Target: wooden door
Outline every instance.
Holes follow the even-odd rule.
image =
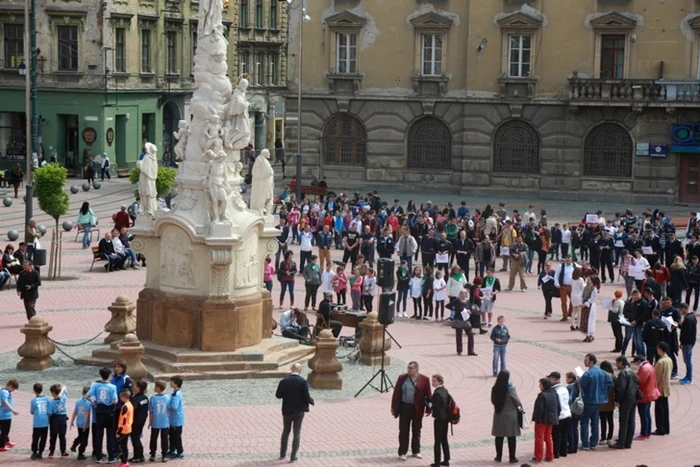
[[[691,203],[700,203],[700,154],[681,154],[680,163],[680,184],[679,201]]]

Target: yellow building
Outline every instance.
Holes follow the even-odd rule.
[[[694,0],[444,0],[306,1],[304,6],[311,20],[304,24],[302,129],[302,148],[306,174],[318,169],[333,185],[349,179],[368,182],[368,187],[389,183],[423,183],[450,186],[464,193],[482,193],[489,186],[499,193],[527,193],[544,197],[597,200],[611,199],[642,202],[700,201],[700,129],[696,124],[700,118],[700,4]],[[290,9],[288,115],[297,114],[298,53],[301,1],[296,0]],[[296,127],[287,130],[287,147],[296,153]]]

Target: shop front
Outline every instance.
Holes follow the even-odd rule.
[[[679,178],[678,201],[685,203],[700,203],[700,124],[694,123],[688,123],[686,124],[676,124],[672,126],[671,145],[671,151],[677,154],[679,161]]]

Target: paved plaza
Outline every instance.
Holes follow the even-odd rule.
[[[176,466],[268,466],[284,464],[277,460],[282,422],[279,403],[274,396],[275,381],[185,382],[183,389],[186,411],[184,433],[185,459],[172,461]],[[417,360],[423,374],[441,373],[445,378],[445,385],[461,407],[462,419],[450,437],[453,466],[495,466],[491,423],[493,411],[490,401],[492,344],[487,336],[476,336],[476,357],[456,356],[453,330],[437,324],[400,319],[389,328],[403,348],[392,347],[389,354],[395,362],[389,370],[393,380],[408,360]],[[428,465],[432,462],[432,420],[425,419],[421,442],[424,459],[397,460],[398,422],[390,415],[390,395],[367,391],[357,398],[346,388],[338,393],[311,391],[318,402],[304,420],[299,465],[319,466]],[[528,276],[528,293],[506,292],[500,294],[493,314],[504,314],[514,339],[508,347],[508,368],[526,410],[531,413],[538,390],[537,380],[555,370],[564,373],[582,365],[585,352],[594,352],[600,360],[614,360],[612,333],[601,311],[594,343],[583,343],[583,335],[569,330],[568,323],[542,319],[544,302],[536,287],[536,275]],[[76,279],[57,282],[44,281],[36,309],[54,328],[50,336],[57,341],[75,343],[97,336],[110,316],[107,307],[120,294],[135,302],[145,280],[145,270],[107,273],[99,265],[90,273],[91,253],[82,250],[73,233],[64,236],[63,274]],[[598,466],[624,467],[645,464],[650,467],[689,467],[700,463],[700,455],[694,441],[700,421],[700,390],[696,384],[683,386],[673,380],[670,401],[672,435],[634,443],[631,450],[612,450],[604,447],[554,461],[567,467]],[[29,411],[32,385],[40,375],[15,371],[16,351],[24,339],[19,330],[27,322],[22,304],[13,290],[0,290],[0,383],[17,376],[21,388],[13,394],[20,415],[13,419],[11,437],[18,445],[10,452],[0,453],[0,465],[15,466],[46,465],[85,465],[74,458],[38,461],[29,461],[32,420]],[[103,183],[102,190],[72,195],[69,219],[74,221],[80,204],[87,199],[101,220],[99,226],[105,234],[111,215],[133,197],[133,188],[123,179]],[[69,382],[71,411],[80,387],[97,378],[96,368],[74,368],[67,357],[59,352],[53,356],[67,365],[49,370],[41,381],[46,389],[50,384]],[[0,207],[0,248],[7,244],[6,233],[11,227],[23,231],[24,205],[20,197],[10,208]],[[548,210],[553,221],[579,219],[587,204],[543,201],[535,204]],[[357,388],[373,372],[371,368],[357,369],[354,363],[343,362],[349,370],[343,374],[347,388]],[[406,199],[461,202],[461,196],[396,192],[405,204]],[[533,454],[532,427],[518,439],[518,458],[525,464]],[[303,280],[298,276],[295,289],[297,306],[304,301]],[[91,349],[87,346],[62,348],[71,356],[84,355]],[[605,283],[598,302],[624,285]],[[528,202],[505,199],[509,208],[526,209]],[[470,209],[483,208],[484,200],[468,200]],[[684,207],[668,208],[674,216],[687,215]],[[601,208],[611,213],[625,207],[611,204]],[[52,225],[47,216],[37,213],[39,224]],[[279,285],[275,280],[273,299],[278,302]],[[390,202],[396,194],[391,193],[381,196]],[[555,318],[560,310],[555,298]],[[506,280],[504,273],[499,273],[502,285]],[[679,362],[681,377],[686,368]],[[69,443],[76,431],[69,431]],[[334,260],[341,255],[333,251]]]

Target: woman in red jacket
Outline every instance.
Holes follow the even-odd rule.
[[[660,262],[656,262],[653,267],[654,278],[660,286],[661,294],[662,298],[666,296],[666,292],[667,284],[670,278],[670,273],[669,269]]]
[[[639,365],[637,373],[639,380],[639,391],[643,393],[643,398],[638,401],[638,411],[641,425],[640,434],[633,439],[638,440],[647,440],[651,435],[651,430],[652,422],[650,409],[651,407],[651,402],[656,401],[660,395],[657,384],[654,368],[652,364],[646,360],[645,355],[635,355],[633,361]]]

